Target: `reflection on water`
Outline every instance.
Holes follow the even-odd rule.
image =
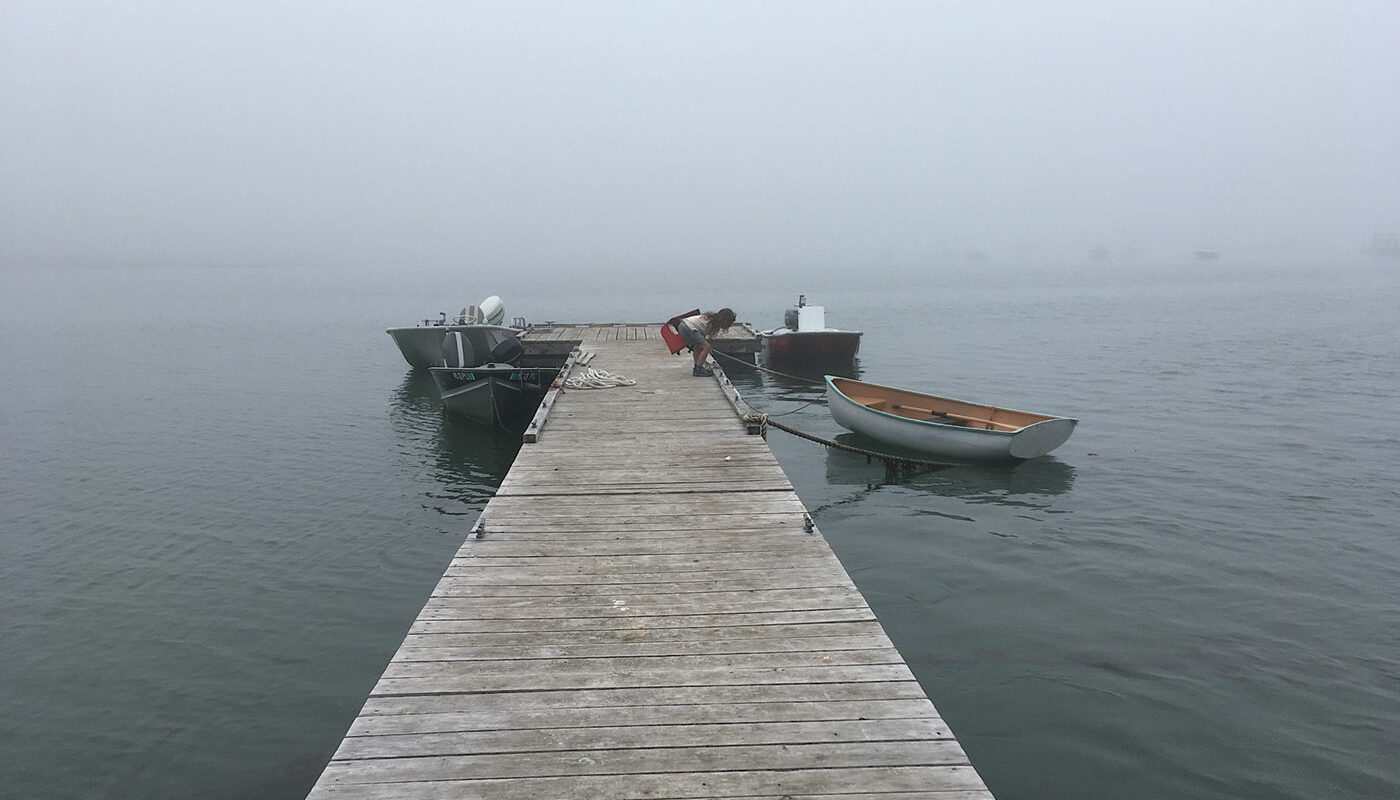
[[[825,451],[825,483],[830,486],[854,486],[872,490],[893,486],[935,496],[953,497],[969,502],[1021,507],[1034,502],[1034,496],[1053,496],[1070,492],[1076,472],[1072,466],[1050,455],[1022,462],[1001,464],[959,463],[890,467],[877,458],[828,446]],[[827,414],[823,380],[754,372],[730,376],[734,385],[752,406],[811,435],[851,447],[923,462],[938,461],[921,451],[893,446],[839,429]],[[785,468],[798,471],[798,464],[786,463]],[[844,498],[839,504],[849,504],[853,498]]]
[[[901,471],[888,469],[879,461],[860,454],[828,447],[826,461],[827,483],[834,485],[853,485],[870,487],[895,484],[936,494],[967,499],[983,499],[993,502],[1015,495],[1059,495],[1071,490],[1075,468],[1051,456],[1045,456],[1014,464],[958,464]],[[869,440],[852,433],[836,435],[833,441],[855,447],[869,448]]]
[[[825,386],[821,374],[811,377],[789,374],[775,374],[756,370],[736,371],[727,373],[731,381],[751,406],[761,411],[778,412],[769,401],[779,401],[825,403]],[[782,411],[791,410],[789,406]]]
[[[823,376],[828,375],[849,378],[859,378],[862,373],[858,359],[842,359],[828,362],[816,361],[789,362],[785,361],[772,361],[765,359],[760,365],[766,370],[765,374],[778,386],[802,386],[812,382],[824,387]]]
[[[520,432],[479,424],[450,413],[443,409],[441,413],[441,426],[433,444],[433,476],[443,487],[443,499],[468,505],[471,512],[478,512],[492,496],[509,470],[522,443]],[[443,514],[460,514],[465,512],[448,507],[438,508]]]
[[[447,411],[441,402],[436,385],[427,370],[410,370],[392,396],[392,420],[402,452],[413,458],[421,459],[425,450],[431,459],[430,473],[440,488],[429,496],[435,510],[444,515],[458,516],[478,513],[490,499],[508,471],[521,445],[521,433],[478,424]]]
[[[770,395],[779,395],[791,392],[810,392],[825,393],[824,375],[853,378],[857,378],[862,374],[859,359],[842,360],[828,363],[808,361],[794,364],[764,360],[756,365],[750,365],[720,354],[720,362],[734,386],[751,393],[760,392]]]
[[[412,369],[406,373],[404,379],[394,393],[393,402],[396,417],[406,414],[421,414],[441,407],[436,386],[431,377],[431,373],[425,369]]]
[[[423,411],[438,405],[437,386],[433,381],[433,374],[426,370],[410,370],[403,374],[403,380],[393,392],[393,408],[397,411]]]

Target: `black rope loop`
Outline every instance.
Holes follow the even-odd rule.
[[[760,413],[743,417],[744,423],[757,423],[760,428],[760,435],[765,439],[770,426],[807,440],[829,447],[863,455],[870,459],[879,459],[887,469],[905,469],[913,467],[928,467],[943,468],[955,465],[945,462],[930,461],[893,455],[851,446],[810,434],[788,426],[773,420],[769,413]],[[718,355],[749,367],[771,374],[800,381],[811,381],[810,378],[788,374],[745,361],[729,354],[714,350],[711,355]],[[814,401],[784,414],[793,413],[818,401]]]
[[[757,419],[745,418],[746,422],[756,421],[760,424],[765,436],[768,427],[773,427],[804,439],[832,448],[843,450],[879,460],[888,468],[899,469],[918,466],[943,468],[955,466],[951,463],[924,460],[893,455],[865,449],[823,438],[786,425],[771,419],[768,414],[757,414]]]

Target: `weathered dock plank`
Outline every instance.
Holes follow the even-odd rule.
[[[590,348],[599,343],[616,342],[645,342],[665,352],[660,333],[660,323],[636,323],[590,324],[546,322],[532,326],[520,336],[528,352],[538,354],[564,355],[576,346]],[[743,362],[755,364],[761,345],[758,334],[751,324],[740,322],[714,340],[715,350]]]
[[[557,326],[538,335],[578,343],[593,353],[590,366],[637,380],[635,387],[562,391],[438,583],[310,795],[314,798],[818,798],[990,798],[981,780],[805,511],[764,440],[746,433],[719,381],[689,376],[689,357],[668,355],[653,326]]]
[[[460,798],[495,798],[499,800],[539,800],[545,798],[588,800],[689,800],[704,798],[715,800],[753,800],[757,798],[781,798],[785,800],[809,800],[838,797],[842,800],[985,800],[990,796],[971,767],[949,765],[903,767],[876,767],[710,770],[690,773],[669,771],[621,775],[585,774],[557,777],[502,779],[477,778],[391,783],[318,784],[314,797],[362,800],[456,800]],[[870,786],[883,787],[872,792]]]
[[[867,607],[799,611],[771,611],[739,615],[733,614],[691,614],[644,618],[637,617],[602,619],[583,619],[571,617],[502,620],[474,618],[420,618],[413,623],[409,631],[422,633],[439,632],[465,633],[520,632],[546,632],[574,637],[593,633],[615,635],[618,630],[635,637],[652,636],[684,629],[728,628],[767,625],[801,625],[823,623],[870,621],[876,619]]]
[[[460,732],[528,731],[538,729],[571,729],[596,724],[599,714],[596,708],[553,707],[533,708],[514,705],[492,711],[477,707],[470,712],[439,711],[423,712],[378,713],[361,716],[350,729],[348,737]],[[691,724],[735,724],[781,722],[835,722],[855,718],[869,721],[911,719],[936,722],[939,718],[925,698],[902,699],[866,699],[853,701],[718,703],[706,704],[691,715]],[[664,706],[619,706],[615,716],[621,726],[662,726],[672,722],[674,711]],[[936,728],[933,736],[947,736],[946,728]]]

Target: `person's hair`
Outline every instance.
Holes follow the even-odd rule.
[[[728,330],[736,320],[735,312],[731,309],[726,307],[716,311],[706,312],[704,316],[711,323],[712,331],[716,333]]]

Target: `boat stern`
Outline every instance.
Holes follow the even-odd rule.
[[[1067,441],[1077,425],[1077,419],[1060,417],[1047,420],[1027,426],[1014,434],[1009,446],[1009,453],[1013,458],[1028,459],[1047,454]]]

